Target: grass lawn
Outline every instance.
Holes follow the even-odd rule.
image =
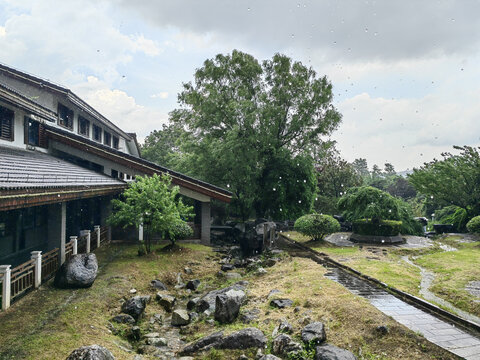
[[[209,248],[198,245],[183,245],[185,250],[173,254],[160,253],[138,258],[135,246],[110,245],[96,251],[101,268],[97,279],[91,288],[76,290],[57,290],[49,283],[15,303],[8,311],[0,314],[0,359],[65,359],[73,349],[83,345],[99,344],[109,348],[117,359],[133,359],[133,354],[125,350],[129,345],[122,335],[113,335],[108,326],[109,320],[119,312],[122,299],[132,296],[129,292],[134,287],[140,295],[156,294],[149,286],[150,280],[157,278],[171,284],[175,278],[174,273],[181,272],[187,264],[193,271],[193,275],[183,275],[184,280],[199,277],[202,281],[199,293],[231,283],[220,279],[214,275],[219,271],[218,255]],[[244,279],[249,281],[247,303],[241,311],[256,308],[260,310],[258,322],[246,325],[238,321],[228,325],[211,324],[201,319],[181,329],[181,338],[188,342],[221,329],[228,332],[251,326],[259,327],[267,336],[271,347],[271,334],[279,319],[286,318],[294,326],[297,339],[301,328],[310,321],[322,321],[326,324],[328,341],[336,345],[350,350],[363,359],[457,359],[451,355],[384,315],[362,298],[354,295],[340,285],[322,276],[326,269],[308,259],[288,257],[267,270],[268,274],[260,277],[245,273]],[[267,294],[274,288],[283,292],[279,297],[289,297],[300,310],[296,312],[293,307],[281,310],[270,308]],[[198,359],[237,359],[242,352],[213,350]],[[139,325],[144,331],[148,331],[150,317],[157,312],[166,315],[153,299],[147,307],[147,314]],[[188,298],[185,290],[171,290],[183,304]],[[387,325],[391,331],[383,337],[374,330],[380,325]],[[254,351],[246,351],[246,355],[253,359]]]
[[[409,256],[412,261],[435,274],[435,279],[430,291],[461,309],[480,317],[480,306],[479,299],[466,291],[465,286],[469,281],[480,280],[480,243],[476,242],[470,243],[461,242],[463,237],[458,235],[452,235],[440,237],[435,241],[458,249],[458,251],[445,251],[437,244],[431,248],[415,249],[405,248],[403,249],[363,245],[362,247],[337,247],[325,241],[313,242],[307,237],[293,231],[288,233],[289,237],[328,255],[334,259],[392,286],[416,296],[420,296],[419,289],[421,278],[419,269],[402,261],[401,256]]]

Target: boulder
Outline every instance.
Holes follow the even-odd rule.
[[[200,297],[196,297],[191,299],[187,302],[187,308],[188,310],[192,310],[195,309],[197,304],[200,299]]]
[[[220,341],[223,337],[223,332],[217,332],[202,338],[192,343],[186,345],[179,353],[179,355],[189,355],[197,352],[201,350],[206,350],[212,347]]]
[[[151,281],[151,285],[154,289],[161,290],[167,290],[167,288],[165,284],[161,281],[157,279]]]
[[[322,322],[313,322],[304,327],[301,332],[301,338],[304,343],[312,343],[316,345],[320,345],[322,343],[326,340],[326,335],[324,325]]]
[[[289,299],[275,299],[270,302],[270,306],[281,309],[288,307],[290,307],[293,305],[293,301]]]
[[[221,270],[225,272],[230,271],[235,269],[235,266],[232,264],[224,264],[221,266]]]
[[[184,270],[185,274],[190,275],[193,273],[192,269],[188,267],[185,267]]]
[[[215,319],[221,323],[230,323],[234,321],[237,317],[239,313],[240,307],[246,299],[246,295],[244,291],[231,289],[225,293],[217,295],[216,300],[215,315]]]
[[[251,309],[244,312],[240,315],[240,321],[245,324],[247,324],[258,320],[258,315],[260,312],[261,311],[257,308],[253,308],[255,309]]]
[[[350,352],[346,350],[342,349],[330,344],[326,344],[324,345],[316,347],[316,353],[314,359],[317,360],[357,360],[357,358]]]
[[[188,325],[190,322],[190,318],[188,312],[185,310],[178,309],[173,311],[172,315],[171,324],[173,326],[181,326]]]
[[[126,301],[122,304],[121,312],[132,316],[135,320],[136,322],[142,316],[145,310],[147,304],[150,300],[150,296],[136,296]]]
[[[256,270],[255,274],[259,276],[261,276],[267,274],[267,270],[262,267],[260,267]]]
[[[300,351],[302,350],[302,346],[298,343],[292,340],[290,336],[285,334],[281,334],[277,336],[276,336],[273,341],[272,346],[273,353],[279,355],[285,355],[289,353],[294,352]]]
[[[248,282],[241,281],[231,286],[218,290],[214,290],[209,292],[200,298],[197,303],[196,308],[199,313],[203,312],[208,310],[211,313],[215,311],[216,299],[217,295],[225,293],[232,289],[235,290],[240,290],[245,291],[245,287]]]
[[[267,340],[263,332],[256,328],[246,328],[235,332],[223,338],[215,347],[221,349],[245,349],[253,347],[256,348],[265,348]]]
[[[176,298],[173,296],[159,292],[159,293],[156,294],[156,299],[159,304],[168,312],[171,312],[176,302]]]
[[[97,260],[95,254],[90,253],[88,254],[80,254],[74,255],[60,267],[55,276],[54,285],[59,288],[84,288],[92,286],[97,276],[98,266]]]
[[[192,279],[194,280],[189,280],[186,285],[186,288],[194,291],[198,288],[200,284],[200,280],[198,279]]]
[[[126,314],[119,314],[112,318],[112,321],[118,323],[129,324],[133,324],[135,323],[135,319],[130,315]]]
[[[89,346],[83,346],[75,350],[68,356],[66,360],[115,360],[115,358],[109,350],[99,345],[91,345]]]

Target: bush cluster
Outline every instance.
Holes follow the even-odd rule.
[[[480,216],[475,216],[468,222],[466,226],[468,231],[471,233],[480,233]]]
[[[301,217],[296,220],[294,225],[294,229],[304,235],[310,237],[315,240],[321,240],[326,235],[331,233],[340,231],[340,226],[339,222],[330,215],[314,214],[309,214]]]
[[[193,231],[191,227],[186,222],[182,221],[180,222],[179,222],[173,226],[170,232],[170,239],[173,243],[177,240],[184,239],[192,236],[193,235]]]
[[[463,208],[454,205],[450,205],[439,210],[435,211],[435,216],[438,222],[442,224],[452,224],[457,232],[461,232],[465,230],[465,228],[468,218],[467,211]]]
[[[397,236],[401,231],[402,225],[402,221],[386,220],[374,221],[367,219],[360,219],[353,222],[352,227],[353,232],[360,235],[386,236]]]

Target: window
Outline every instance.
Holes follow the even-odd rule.
[[[109,132],[105,131],[104,132],[104,144],[108,146],[111,146],[111,134]]]
[[[119,138],[117,136],[113,136],[112,139],[112,145],[114,149],[118,149],[119,147]]]
[[[27,117],[26,116],[24,120],[25,128],[25,134],[26,136],[25,143],[29,145],[35,146],[39,146],[39,123]]]
[[[58,124],[67,128],[72,129],[73,129],[73,118],[74,114],[72,110],[65,106],[59,103],[58,106]]]
[[[102,133],[102,129],[98,126],[94,124],[93,125],[93,139],[98,142],[101,142]]]
[[[111,172],[111,177],[114,178],[118,178],[119,174],[117,170],[112,169]]]
[[[13,132],[14,112],[11,110],[7,108],[0,106],[0,139],[12,141],[14,140]]]
[[[79,116],[78,119],[78,133],[81,135],[88,137],[89,135],[90,122],[86,119],[81,116]]]

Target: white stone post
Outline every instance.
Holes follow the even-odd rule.
[[[100,246],[100,225],[95,225],[94,227],[94,231],[96,234],[97,248],[101,247]]]
[[[2,287],[2,309],[3,311],[7,310],[10,306],[11,288],[11,268],[10,270],[11,265],[0,265],[0,274],[3,274]]]
[[[61,210],[60,237],[61,235],[60,242],[60,264],[63,264],[65,261],[65,255],[66,235],[66,202],[62,202],[64,203],[61,203]]]
[[[211,206],[210,202],[201,202],[201,243],[205,245],[210,245],[210,231],[211,223],[210,225],[211,215]]]
[[[78,251],[78,237],[76,236],[70,236],[70,241],[73,242],[72,251],[72,255],[77,255]]]
[[[139,231],[138,237],[139,235],[139,240],[141,243],[144,239],[144,233],[143,224],[140,224],[139,227],[138,231]]]
[[[40,286],[42,277],[41,271],[42,273],[42,251],[32,251],[31,254],[31,259],[35,260],[34,283],[34,287],[37,288]]]
[[[89,230],[84,230],[84,234],[86,235],[86,252],[87,254],[90,253],[90,247],[91,243],[90,245],[91,237],[91,231]]]

